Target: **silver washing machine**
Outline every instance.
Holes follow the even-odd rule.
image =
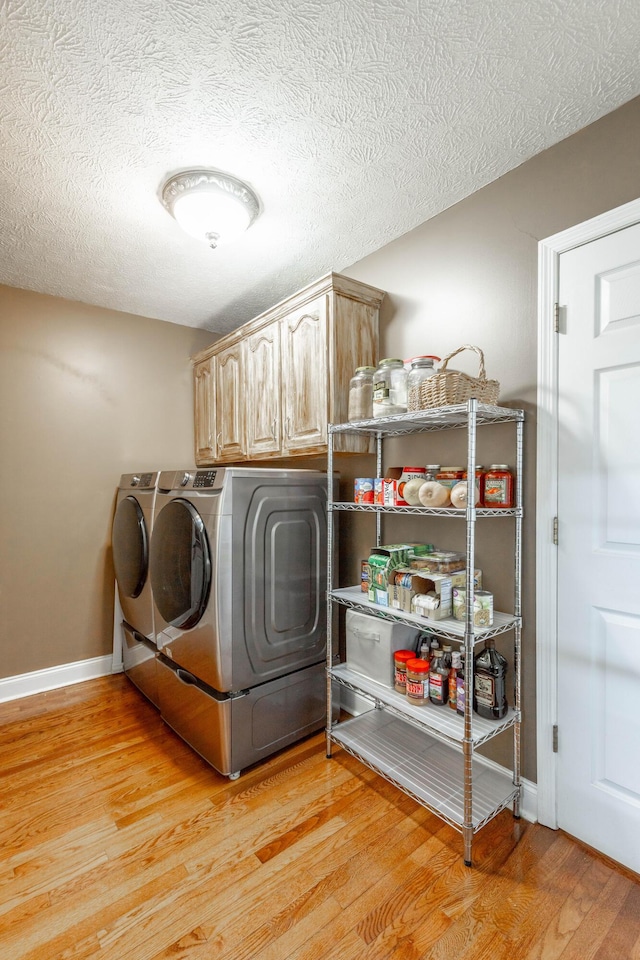
[[[326,475],[319,471],[242,467],[222,467],[160,474],[150,555],[158,660],[160,711],[164,720],[218,771],[233,778],[243,769],[325,724],[326,568]]]
[[[122,475],[118,489],[116,507],[112,528],[112,552],[119,598],[123,616],[122,630],[123,664],[126,675],[154,705],[158,706],[158,678],[157,674],[154,611],[149,572],[149,552],[159,472],[142,472]]]

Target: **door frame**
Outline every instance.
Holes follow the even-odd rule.
[[[553,752],[554,727],[557,723],[557,700],[558,694],[557,661],[558,648],[557,619],[558,614],[557,587],[558,568],[556,547],[553,542],[554,520],[557,516],[558,492],[558,338],[554,331],[555,306],[558,301],[560,254],[640,222],[640,198],[542,240],[538,245],[538,323],[536,537],[536,610],[537,626],[536,649],[537,751],[537,792],[538,822],[552,828],[557,829],[557,754]]]

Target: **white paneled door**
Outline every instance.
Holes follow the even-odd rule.
[[[558,340],[558,572],[557,713],[558,722],[557,825],[617,861],[640,873],[640,223],[562,253],[559,259],[560,330]]]

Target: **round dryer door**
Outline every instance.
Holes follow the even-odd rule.
[[[137,500],[129,495],[118,503],[115,515],[112,532],[112,544],[115,573],[119,588],[123,596],[137,598],[142,591],[147,578],[149,558],[149,549],[148,534],[143,512]]]
[[[206,608],[211,588],[211,557],[209,544],[203,521],[195,507],[188,501],[176,498],[164,506],[154,521],[150,555],[151,584],[155,602],[160,614],[168,624],[185,629],[195,626],[201,618]]]

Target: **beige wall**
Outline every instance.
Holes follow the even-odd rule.
[[[406,357],[429,352],[443,357],[463,343],[477,344],[484,350],[488,375],[502,382],[502,399],[527,410],[525,487],[526,501],[524,564],[524,664],[524,774],[535,781],[535,480],[537,320],[537,241],[640,196],[640,98],[635,100],[531,160],[485,188],[343,272],[388,291],[382,310],[381,355]],[[498,606],[509,601],[513,581],[509,550],[512,538],[505,525],[485,520],[478,523],[478,547],[487,587],[495,593]],[[432,434],[428,441],[396,441],[386,464],[460,461],[461,446]],[[503,441],[511,428],[502,425],[482,434],[478,462],[514,461]],[[428,535],[438,546],[460,548],[464,543],[462,530],[441,524],[428,527]],[[373,535],[372,529],[363,537],[348,514],[342,528],[356,558],[365,553]],[[386,527],[392,537],[416,535],[415,525]],[[346,479],[367,468],[365,462],[341,467]],[[502,745],[496,758],[508,762],[507,745]],[[474,357],[459,367],[475,373]],[[347,581],[357,574],[354,567],[344,571]],[[343,566],[350,564],[343,549]]]
[[[110,547],[110,530],[118,480],[122,473],[146,469],[178,468],[193,463],[192,392],[190,355],[215,338],[209,333],[0,286],[0,524],[2,548],[0,556],[0,676],[6,677],[109,654],[112,647],[114,583]]]

